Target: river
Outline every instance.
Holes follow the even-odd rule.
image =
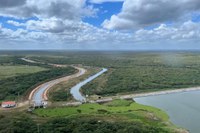
[[[161,109],[165,111],[169,116],[171,121],[178,126],[189,130],[190,133],[200,133],[200,123],[199,125],[200,119],[200,91],[193,91],[189,92],[183,92],[171,94],[162,95],[152,96],[142,97],[138,98],[134,98],[134,100],[138,103],[142,104],[156,107]]]
[[[86,100],[85,96],[82,95],[80,91],[80,88],[89,82],[90,82],[107,71],[106,67],[105,69],[104,67],[101,71],[96,74],[92,76],[91,76],[85,80],[79,83],[73,87],[72,87],[70,91],[74,98],[75,99],[82,102],[85,101],[86,101]]]

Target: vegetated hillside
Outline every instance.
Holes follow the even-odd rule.
[[[161,53],[157,52],[80,52],[79,54],[75,52],[68,52],[57,55],[50,53],[46,55],[40,56],[32,56],[31,58],[45,61],[46,62],[73,64],[81,64],[91,66],[105,67],[109,69],[106,73],[101,76],[83,87],[83,93],[91,95],[93,94],[104,95],[111,95],[119,93],[140,92],[153,91],[158,90],[180,88],[196,86],[200,85],[200,53],[196,52],[165,52]]]
[[[36,73],[38,72],[48,70],[45,68],[36,66],[22,65],[14,65],[16,66],[10,65],[0,65],[0,80],[2,79],[6,79],[6,78],[18,76],[26,74]]]

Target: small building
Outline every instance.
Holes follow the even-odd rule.
[[[12,108],[16,106],[16,102],[14,101],[4,101],[6,102],[2,102],[1,107],[6,108]]]

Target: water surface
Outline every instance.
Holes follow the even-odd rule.
[[[178,126],[181,127],[188,129],[190,132],[191,133],[200,133],[200,123],[199,125],[200,119],[200,91],[193,91],[189,92],[184,92],[171,94],[154,96],[142,97],[138,98],[134,98],[135,101],[141,104],[152,106],[159,108],[165,111],[169,116],[171,121]]]
[[[83,96],[80,92],[80,88],[89,82],[90,82],[102,74],[108,70],[105,68],[104,67],[101,71],[96,74],[92,76],[91,76],[85,80],[79,83],[70,89],[72,90],[70,91],[73,96],[76,100],[81,101],[81,102],[86,100],[85,96]]]

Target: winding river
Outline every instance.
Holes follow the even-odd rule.
[[[141,104],[152,106],[159,108],[165,111],[169,116],[171,121],[178,126],[182,127],[189,130],[190,133],[200,133],[200,123],[199,125],[200,119],[200,91],[193,91],[189,92],[183,92],[171,94],[162,95],[152,96],[142,97],[138,98],[134,98],[135,101]]]
[[[85,96],[82,95],[80,91],[80,88],[89,82],[90,82],[107,71],[106,67],[105,69],[104,67],[101,71],[96,74],[92,76],[91,76],[85,80],[79,83],[70,89],[72,90],[70,91],[74,98],[75,99],[82,102],[85,101],[86,101],[86,100]]]

